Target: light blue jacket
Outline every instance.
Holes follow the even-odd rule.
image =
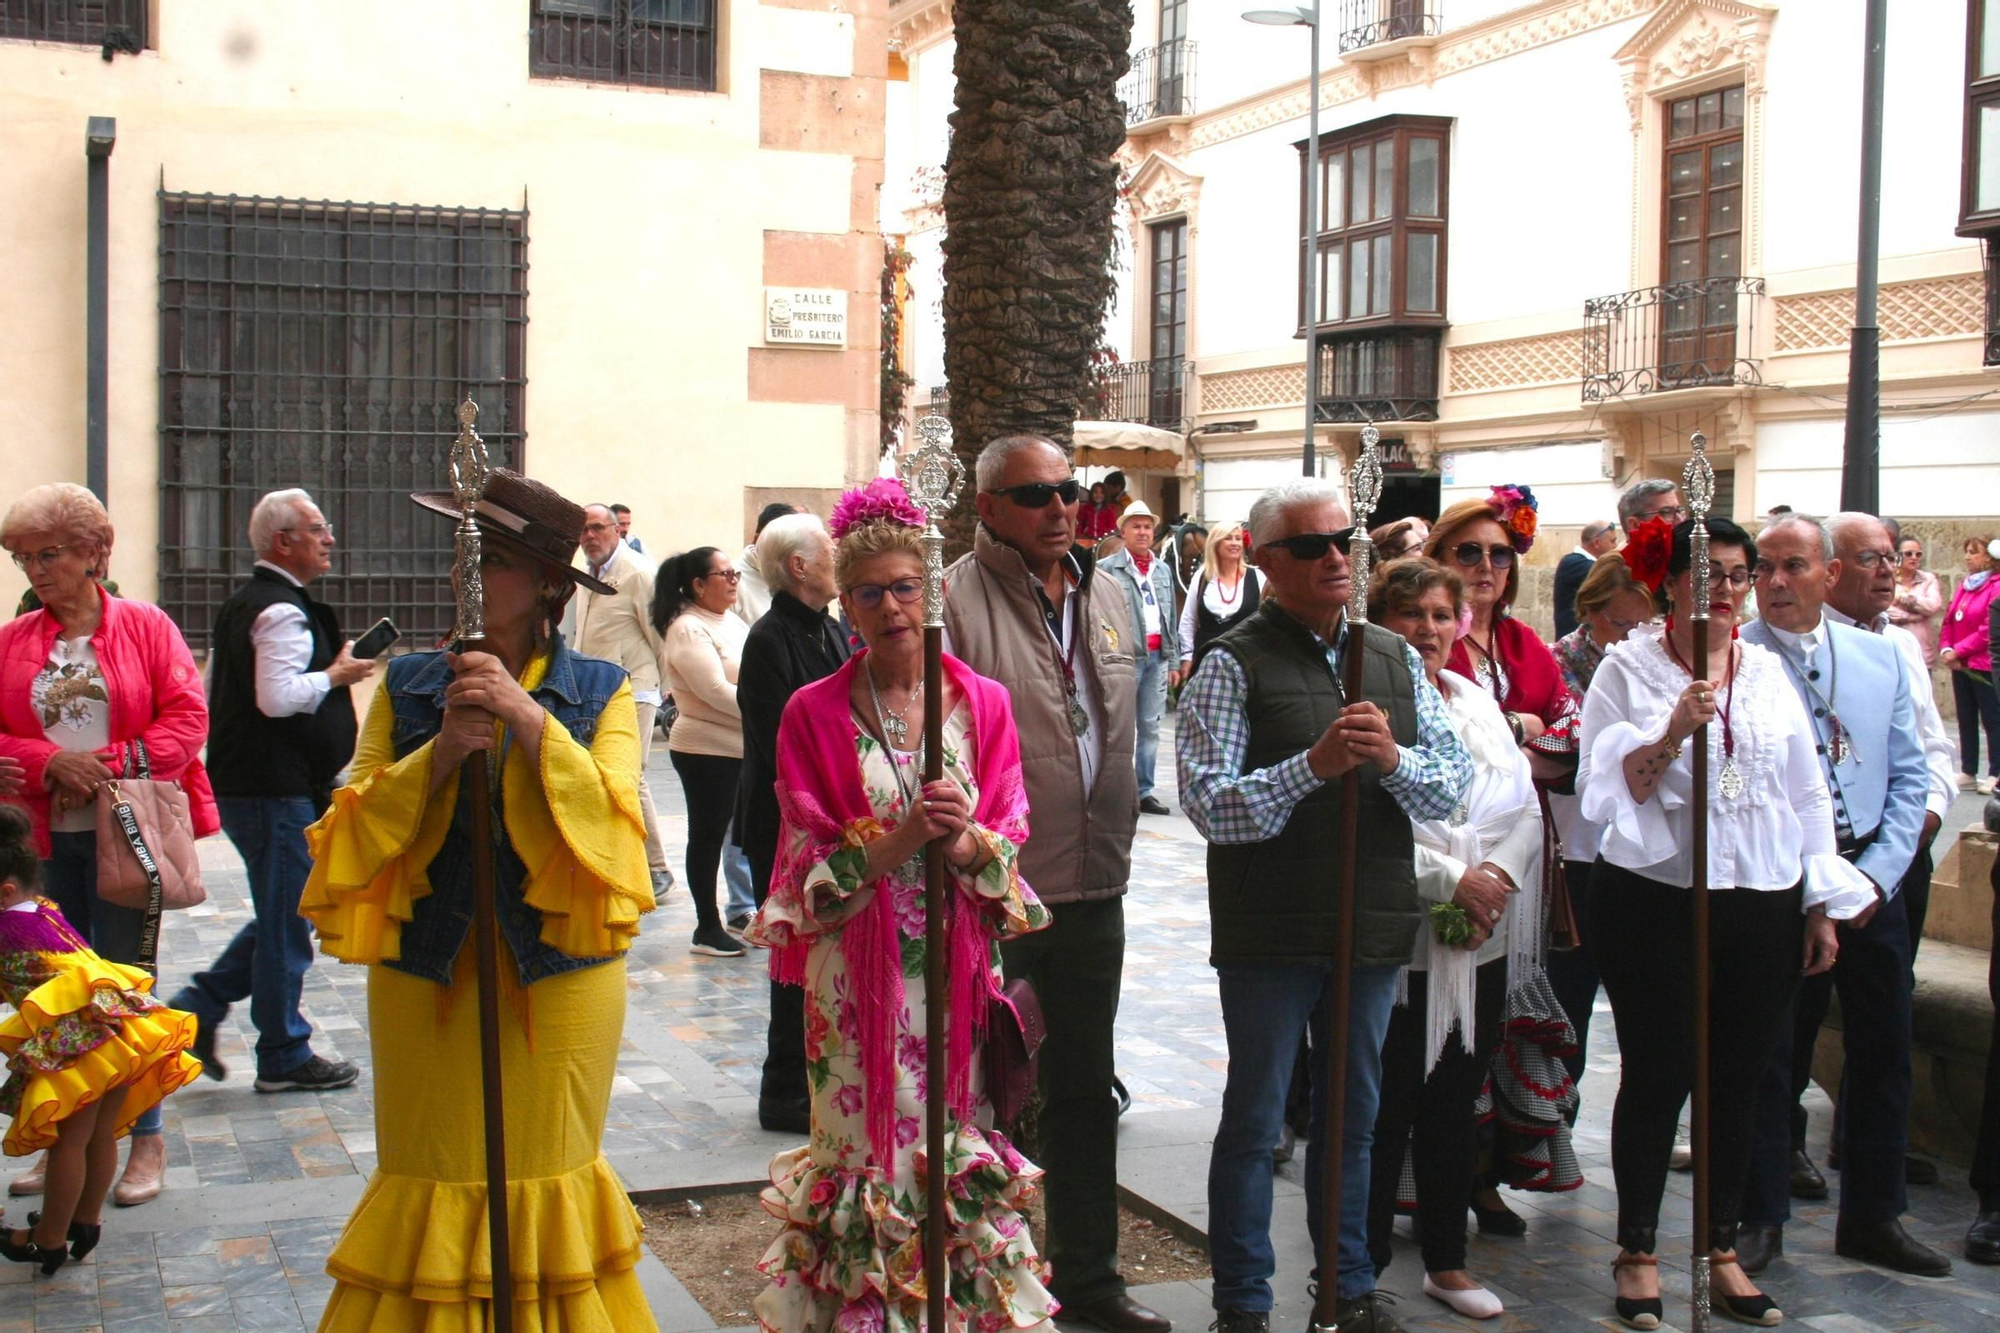
[[[1742,640],[1771,649],[1784,661],[1788,678],[1805,705],[1833,797],[1835,824],[1859,838],[1874,833],[1874,841],[1854,861],[1887,897],[1894,895],[1915,857],[1925,817],[1929,777],[1908,678],[1897,649],[1885,639],[1823,617],[1815,633],[1819,641],[1809,659],[1802,654],[1797,636],[1786,636],[1761,619],[1741,627]],[[1849,742],[1839,766],[1830,766],[1827,748],[1831,733],[1829,708],[1836,714]]]
[[[1177,667],[1182,655],[1178,638],[1179,611],[1176,602],[1176,583],[1170,562],[1156,553],[1149,572],[1149,578],[1161,616],[1161,651],[1170,667]],[[1098,563],[1099,571],[1114,577],[1124,593],[1130,616],[1132,652],[1142,662],[1146,654],[1140,587],[1140,575],[1129,551],[1122,549]]]

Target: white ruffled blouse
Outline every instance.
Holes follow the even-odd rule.
[[[1720,715],[1709,727],[1709,888],[1780,891],[1804,881],[1804,907],[1824,905],[1832,919],[1847,920],[1876,900],[1868,878],[1837,854],[1830,800],[1808,718],[1776,655],[1759,646],[1739,641],[1740,660],[1733,688],[1725,693],[1743,789],[1734,800],[1723,797],[1718,786],[1726,755]],[[1576,784],[1582,818],[1600,825],[1602,859],[1647,878],[1677,887],[1689,887],[1693,745],[1670,764],[1653,796],[1642,804],[1633,799],[1623,767],[1631,751],[1660,741],[1689,679],[1658,637],[1632,638],[1609,649],[1585,698]]]

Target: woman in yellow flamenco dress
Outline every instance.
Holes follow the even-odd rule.
[[[0,1115],[12,1116],[3,1144],[9,1157],[49,1150],[43,1209],[28,1216],[29,1227],[0,1229],[0,1258],[37,1264],[49,1275],[70,1259],[82,1259],[99,1241],[101,1210],[117,1170],[117,1142],[140,1116],[199,1074],[201,1064],[187,1053],[195,1035],[196,1020],[152,997],[154,978],[141,969],[100,959],[49,900],[34,895],[39,867],[28,816],[18,806],[0,805],[0,997],[15,1011],[0,1022],[0,1050],[7,1058],[7,1076],[0,1088]]]
[[[301,902],[329,956],[371,965],[368,988],[378,1165],[326,1264],[337,1285],[318,1327],[350,1333],[481,1333],[491,1326],[491,1286],[480,1092],[477,988],[471,943],[470,842],[458,771],[476,753],[495,769],[493,835],[501,983],[500,1008],[514,1326],[521,1333],[632,1333],[656,1328],[634,1272],[640,1245],[638,1217],[600,1148],[626,1005],[625,955],[652,900],[637,782],[641,751],[630,687],[620,667],[571,652],[554,627],[576,584],[611,591],[571,564],[584,511],[541,484],[496,468],[481,501],[487,651],[413,654],[393,660],[370,708],[347,785],[307,836],[316,862]],[[448,494],[412,497],[437,513],[453,513]]]

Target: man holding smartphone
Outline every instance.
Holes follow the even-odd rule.
[[[193,1049],[210,1077],[221,1080],[227,1071],[215,1054],[215,1033],[233,1003],[248,999],[258,1029],[256,1091],[325,1090],[353,1084],[360,1072],[352,1062],[325,1060],[310,1048],[311,1027],[299,1011],[304,975],[314,959],[310,929],[297,910],[311,863],[304,830],[326,810],[338,776],[353,757],[358,725],[349,687],[369,676],[376,663],[355,657],[331,607],[309,595],[308,585],[329,570],[336,538],[332,527],[304,489],[265,494],[252,511],[248,531],[257,559],[249,580],[222,605],[215,622],[208,685],[211,722],[208,757],[224,830],[246,863],[254,913],[215,962],[174,997],[172,1006],[195,1015],[200,1025]]]

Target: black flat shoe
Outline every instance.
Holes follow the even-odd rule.
[[[1872,1224],[1853,1224],[1843,1221],[1837,1225],[1835,1251],[1841,1256],[1916,1276],[1942,1277],[1950,1275],[1951,1263],[1947,1256],[1909,1236],[1898,1218]]]
[[[1792,1149],[1789,1177],[1789,1193],[1791,1198],[1803,1200],[1825,1200],[1828,1196],[1828,1184],[1803,1148]]]
[[[1967,1233],[1963,1244],[1966,1258],[1972,1262],[1984,1265],[2000,1265],[2000,1210],[1981,1211]]]
[[[1765,1226],[1745,1224],[1738,1228],[1736,1243],[1739,1264],[1747,1275],[1755,1276],[1763,1272],[1772,1260],[1784,1255],[1783,1232],[1782,1226]]]
[[[13,1229],[0,1230],[0,1256],[12,1261],[40,1265],[42,1275],[52,1275],[71,1257],[67,1247],[45,1248],[33,1242],[32,1236],[25,1242],[15,1242]]]
[[[1528,1230],[1527,1222],[1503,1203],[1496,1209],[1483,1208],[1476,1200],[1468,1204],[1475,1217],[1480,1234],[1508,1237],[1524,1237]]]
[[[101,1238],[102,1224],[85,1225],[73,1222],[68,1228],[66,1237],[71,1260],[80,1262],[97,1246]],[[37,1211],[26,1214],[30,1230],[40,1223],[41,1213]]]

